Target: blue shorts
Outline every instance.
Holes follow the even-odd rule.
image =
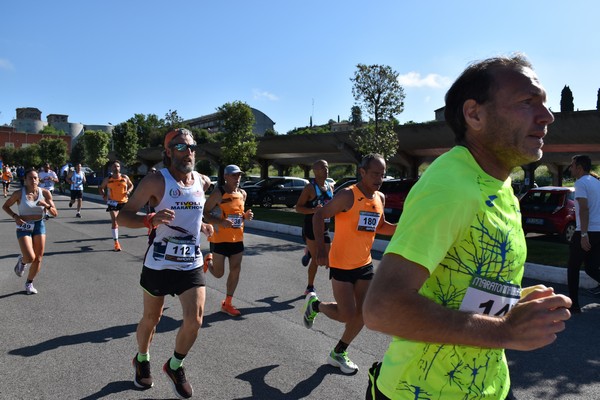
[[[34,226],[32,231],[30,231],[16,230],[17,239],[18,238],[28,236],[33,237],[31,236],[46,235],[45,221],[42,219],[37,221],[30,221],[34,223]]]

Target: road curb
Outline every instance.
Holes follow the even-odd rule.
[[[532,279],[537,279],[548,282],[563,284],[567,285],[567,270],[566,268],[529,263],[525,262],[525,266],[524,277]],[[300,227],[262,221],[257,220],[245,221],[245,226],[259,230],[284,234],[301,237],[302,235],[302,228]],[[587,289],[596,287],[597,283],[583,271],[580,271],[580,287]],[[373,246],[374,251],[384,252],[389,242],[386,240],[376,239]],[[98,201],[102,201],[102,197],[99,195],[84,193],[84,197]]]
[[[548,282],[563,284],[567,285],[567,268],[549,266],[531,263],[525,263],[524,277],[532,279],[537,279]],[[302,237],[302,230],[300,227],[255,220],[245,222],[245,226],[255,229]],[[597,283],[583,271],[580,271],[580,287],[588,289],[597,286]],[[380,252],[384,252],[389,242],[386,240],[376,239],[373,246],[373,249]]]

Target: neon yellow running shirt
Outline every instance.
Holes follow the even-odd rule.
[[[518,300],[526,253],[526,244],[522,227],[518,201],[513,193],[510,178],[503,182],[490,176],[482,170],[465,147],[457,146],[433,162],[408,195],[401,219],[386,252],[398,254],[427,268],[431,274],[418,293],[448,308],[497,315],[504,315]],[[443,400],[466,399],[503,399],[508,395],[510,380],[504,350],[416,342],[394,337],[385,355],[377,384],[382,393],[391,399],[436,399]]]

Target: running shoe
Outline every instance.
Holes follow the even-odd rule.
[[[141,389],[148,389],[153,387],[153,382],[150,370],[150,365],[149,361],[144,361],[140,362],[135,355],[132,363],[135,370],[134,383],[135,386]]]
[[[304,254],[301,261],[303,266],[307,267],[311,259],[311,253],[308,251]]]
[[[38,293],[38,290],[34,287],[32,283],[26,283],[25,286],[26,293],[29,295],[36,294]]]
[[[22,255],[19,255],[17,262],[14,268],[14,270],[15,274],[19,277],[22,277],[24,273],[26,266],[26,264],[22,263]]]
[[[176,370],[171,370],[168,360],[163,367],[163,371],[171,381],[174,391],[177,397],[181,399],[191,398],[193,394],[193,389],[191,385],[187,380],[185,374],[183,366]]]
[[[82,218],[80,213],[78,213],[80,212],[76,213],[76,218]]]
[[[222,303],[221,311],[233,317],[237,317],[241,316],[241,312],[234,306],[231,303],[227,304],[224,300]]]
[[[314,320],[318,313],[313,309],[313,303],[319,300],[315,292],[309,292],[306,296],[306,302],[304,307],[303,320],[304,326],[310,330],[313,326]]]
[[[316,290],[314,286],[310,286],[310,285],[305,289],[304,296],[305,296],[312,292],[315,293],[316,293]]]
[[[333,366],[339,368],[345,374],[353,374],[357,373],[359,369],[357,365],[348,358],[347,351],[340,353],[336,353],[333,349],[328,357],[328,363]]]
[[[114,250],[115,252],[119,252],[121,251],[121,247],[119,242],[118,240],[114,242]]]

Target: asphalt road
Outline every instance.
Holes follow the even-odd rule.
[[[131,360],[136,351],[135,329],[142,309],[142,295],[138,283],[146,242],[145,231],[121,228],[122,253],[113,253],[109,217],[101,204],[84,201],[83,219],[76,219],[66,197],[56,195],[60,216],[47,223],[47,246],[42,270],[35,282],[40,294],[27,296],[24,291],[24,278],[15,277],[13,269],[18,253],[13,221],[3,215],[0,219],[0,241],[5,249],[0,255],[0,314],[2,323],[0,344],[0,399],[174,399],[169,383],[160,370],[162,365],[171,355],[181,315],[177,298],[166,299],[166,310],[151,348],[151,356],[155,387],[142,392],[133,386]],[[326,356],[341,336],[342,325],[318,316],[313,330],[307,330],[300,319],[307,270],[299,263],[304,250],[299,237],[248,229],[241,281],[234,302],[244,315],[236,320],[220,312],[220,303],[224,297],[225,280],[208,276],[204,323],[196,343],[186,360],[187,375],[195,390],[195,398],[218,399],[362,399],[367,385],[367,370],[374,361],[382,359],[389,337],[364,329],[349,350],[349,355],[361,368],[356,376],[347,376],[325,363]],[[584,313],[574,316],[554,345],[532,352],[508,352],[514,391],[518,399],[600,399],[600,306],[597,298],[583,295]],[[316,283],[320,298],[332,300],[330,285],[325,271],[320,271]],[[564,286],[554,285],[558,292],[566,292]]]

